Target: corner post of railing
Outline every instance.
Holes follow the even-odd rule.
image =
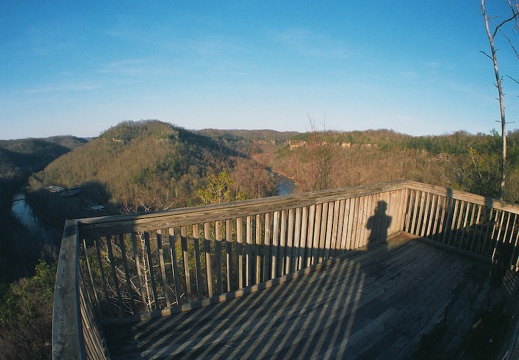
[[[78,222],[75,220],[66,220],[59,256],[54,297],[54,305],[52,327],[52,353],[53,359],[86,359],[86,354],[82,330],[82,323],[80,311],[79,276],[79,245]]]

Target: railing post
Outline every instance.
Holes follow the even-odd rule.
[[[79,285],[79,251],[78,228],[77,220],[67,220],[65,224],[58,264],[54,297],[54,304],[52,328],[52,355],[54,359],[86,359],[86,352],[83,338],[81,317],[80,310]]]

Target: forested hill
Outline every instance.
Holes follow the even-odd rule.
[[[45,170],[34,175],[29,182],[33,191],[52,185],[68,188],[87,184],[96,185],[99,192],[105,192],[109,202],[120,206],[120,211],[139,211],[161,209],[194,205],[202,203],[197,191],[206,187],[211,180],[215,181],[221,173],[229,175],[228,183],[234,186],[233,191],[251,197],[271,195],[275,187],[264,168],[258,165],[252,160],[212,138],[159,121],[151,121],[125,122],[109,129],[98,137],[51,163]],[[260,193],[255,192],[261,187],[259,183],[263,183]]]
[[[23,177],[33,172],[43,169],[47,164],[73,149],[81,145],[85,144],[87,140],[71,136],[58,136],[44,139],[0,140],[0,178],[9,179],[17,177]]]

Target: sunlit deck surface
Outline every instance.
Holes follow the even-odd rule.
[[[362,249],[331,260],[310,273],[244,296],[183,313],[118,327],[104,327],[111,356],[116,359],[167,358],[219,358],[223,359],[278,358],[331,358],[363,359],[382,358],[390,359],[407,358],[474,358],[474,349],[481,345],[472,329],[479,312],[490,305],[489,293],[494,293],[490,280],[490,265],[454,253],[422,242],[405,233],[401,233],[386,242],[369,249]]]

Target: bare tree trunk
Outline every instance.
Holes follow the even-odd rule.
[[[506,180],[506,160],[507,156],[506,152],[507,146],[507,138],[506,127],[505,112],[504,97],[502,85],[502,79],[499,74],[498,62],[494,42],[495,37],[501,26],[507,22],[513,19],[518,15],[515,12],[513,17],[500,23],[500,24],[496,26],[494,32],[491,32],[489,23],[489,19],[486,13],[485,6],[485,0],[481,0],[481,6],[482,14],[484,18],[485,26],[490,47],[491,54],[489,55],[484,52],[483,53],[493,61],[494,73],[496,81],[495,87],[496,85],[498,92],[498,98],[500,109],[501,135],[502,137],[502,157],[501,172],[500,193],[499,198],[502,200],[504,196],[504,192]]]

